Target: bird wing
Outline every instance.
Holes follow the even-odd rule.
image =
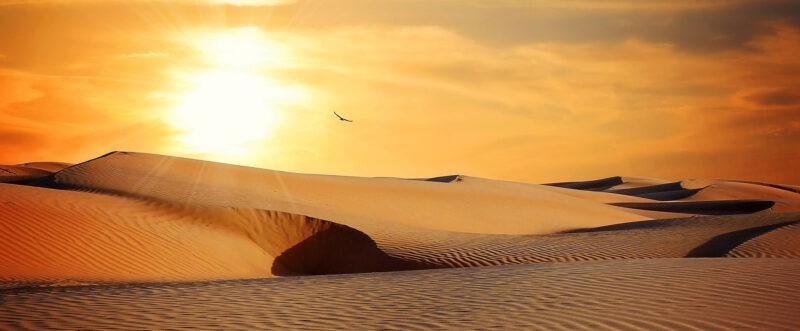
[[[340,119],[345,119],[342,117],[334,111],[333,113]]]

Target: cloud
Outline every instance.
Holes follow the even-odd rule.
[[[0,164],[11,164],[35,160],[61,160],[69,162],[81,161],[89,155],[99,155],[110,150],[131,149],[155,151],[152,146],[165,146],[173,132],[159,123],[157,108],[141,99],[143,91],[113,82],[62,76],[42,75],[16,70],[0,69]]]
[[[456,159],[469,166],[475,175],[531,181],[566,180],[576,176],[590,177],[623,173],[665,177],[712,176],[718,167],[727,167],[719,176],[800,183],[798,175],[786,170],[786,165],[797,165],[799,107],[770,112],[778,102],[789,108],[800,85],[800,61],[791,58],[800,44],[800,31],[791,25],[775,25],[773,34],[762,36],[748,43],[746,49],[723,50],[712,55],[682,51],[679,46],[633,39],[617,43],[536,43],[495,49],[449,29],[434,26],[394,28],[367,26],[318,31],[308,35],[298,31],[276,36],[294,50],[301,67],[288,69],[281,76],[316,90],[325,103],[354,112],[355,117],[370,121],[371,126],[352,129],[352,140],[329,142],[334,145],[346,144],[363,169],[378,165],[376,158],[394,158],[373,152],[380,149],[417,162],[410,164],[394,160],[410,173],[448,171]],[[714,162],[730,161],[733,157],[757,163],[768,149],[770,161],[780,160],[759,173],[733,162],[728,166]],[[313,130],[298,140],[309,145],[316,145]],[[693,158],[677,165],[663,160]],[[385,135],[385,127],[392,127],[392,135]],[[281,144],[292,145],[290,139]]]
[[[5,164],[13,164],[28,161],[21,161],[18,156],[31,157],[36,157],[40,148],[47,145],[47,139],[46,135],[39,132],[18,128],[10,127],[3,125],[0,129],[0,163]]]
[[[753,92],[743,97],[745,100],[752,103],[758,107],[785,106],[795,106],[800,107],[800,91],[784,88],[782,89],[772,89]]]
[[[760,0],[708,0],[704,1],[684,0],[676,1],[672,0],[668,1],[663,0],[651,1],[611,0],[543,0],[534,2],[515,0],[478,0],[473,2],[482,6],[491,7],[491,6],[502,7],[525,7],[548,8],[571,9],[590,9],[594,10],[599,9],[626,10],[680,10],[693,9],[716,8],[734,5],[751,2],[755,2]]]
[[[800,2],[788,0],[758,1],[549,1],[416,1],[381,0],[369,1],[341,0],[334,3],[300,2],[314,9],[303,13],[302,24],[308,27],[329,27],[339,25],[362,25],[441,26],[475,40],[494,46],[504,46],[546,42],[575,43],[607,42],[614,43],[635,39],[651,42],[672,44],[685,51],[706,52],[744,48],[746,44],[762,35],[772,33],[767,24],[778,21],[800,27]]]
[[[22,72],[0,68],[0,108],[2,108],[12,104],[33,100],[42,96],[42,93],[34,87],[34,79]]]
[[[746,1],[581,1],[426,1],[374,0],[370,1],[354,0],[320,1],[316,0],[280,1],[207,0],[203,1],[96,1],[86,0],[70,1],[44,0],[43,3],[61,3],[50,11],[45,9],[9,11],[7,18],[0,13],[0,31],[24,29],[27,22],[18,22],[21,16],[42,15],[56,34],[58,25],[69,24],[68,29],[73,30],[83,26],[89,31],[150,29],[160,31],[205,27],[259,26],[268,29],[333,29],[346,26],[439,26],[493,47],[504,47],[537,43],[617,43],[633,39],[649,42],[671,44],[684,51],[699,52],[716,52],[733,49],[746,49],[751,41],[776,32],[771,28],[774,22],[800,27],[800,2],[788,0]],[[239,6],[228,6],[223,15],[218,9],[210,10],[219,1]],[[99,11],[113,13],[113,21],[105,22],[110,18],[93,16]],[[42,30],[42,21],[26,30]],[[0,1],[0,4],[22,3],[18,1]],[[84,14],[76,13],[79,7],[83,8]],[[8,28],[3,28],[3,21],[7,21]],[[0,45],[9,43],[3,39]]]

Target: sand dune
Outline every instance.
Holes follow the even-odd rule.
[[[261,329],[358,329],[423,330],[438,329],[479,330],[495,329],[542,330],[609,329],[644,330],[689,329],[695,330],[748,329],[762,330],[771,329],[791,330],[800,328],[800,294],[796,280],[800,265],[791,259],[655,259],[565,263],[380,273],[192,283],[170,283],[30,288],[1,291],[0,329],[206,329],[246,330]]]
[[[703,215],[732,215],[753,213],[769,209],[775,205],[775,201],[761,200],[721,200],[717,201],[691,201],[663,203],[616,203],[613,205],[628,208],[648,210],[670,212],[676,212]]]
[[[2,278],[21,280],[61,279],[92,280],[185,280],[247,278],[280,275],[377,271],[420,268],[408,263],[396,262],[378,249],[369,237],[358,231],[342,225],[293,214],[242,208],[198,207],[80,192],[63,191],[34,187],[0,184],[0,230]]]
[[[789,224],[800,222],[800,214],[790,213],[750,216],[712,216],[627,223],[569,233],[542,235],[482,235],[431,231],[370,233],[381,249],[398,258],[446,267],[486,266],[508,264],[622,259],[701,257],[722,257],[735,247],[770,230]]]
[[[71,165],[71,164],[59,162],[32,162],[28,163],[13,165],[0,165],[0,183],[26,183],[33,180],[44,178]]]
[[[700,188],[696,189],[687,189],[682,186],[680,181],[668,183],[660,184],[623,189],[615,189],[607,190],[607,192],[612,193],[628,195],[640,197],[648,199],[663,201],[669,201],[683,199],[692,196],[701,190]]]
[[[30,180],[32,179],[45,177],[52,174],[52,172],[40,169],[16,165],[0,165],[0,183],[11,182],[18,182]]]
[[[17,166],[25,167],[31,169],[37,169],[46,171],[52,173],[62,170],[67,167],[71,166],[73,164],[61,162],[27,162],[29,163],[18,164]]]
[[[228,231],[218,231],[212,220],[190,219],[192,215],[178,208],[151,202],[79,192],[72,192],[12,185],[2,185],[0,191],[0,234],[3,245],[0,256],[4,277],[20,279],[100,279],[118,280],[205,279],[219,277],[221,273],[244,277],[267,276],[270,260],[250,241],[241,240]]]
[[[612,206],[553,192],[549,189],[530,187],[524,190],[509,190],[504,187],[487,187],[483,185],[473,185],[467,180],[450,183],[444,183],[386,178],[361,178],[296,174],[156,155],[121,152],[109,155],[65,169],[55,174],[55,184],[75,189],[113,193],[184,203],[231,206],[283,211],[310,216],[349,225],[393,223],[414,227],[461,232],[519,234],[545,233],[631,221],[645,220],[649,218]]]
[[[42,162],[0,167],[0,215],[0,328],[208,328],[245,329],[277,327],[312,328],[541,328],[797,328],[797,301],[800,289],[793,280],[799,255],[800,194],[789,185],[702,179],[675,181],[619,176],[595,180],[538,185],[455,175],[423,179],[369,178],[297,174],[150,154],[116,152],[75,165]],[[325,274],[321,277],[282,277]]]
[[[618,176],[588,181],[568,182],[550,183],[545,185],[567,188],[574,189],[585,190],[600,191],[608,189],[620,185],[624,183],[622,177]]]
[[[702,188],[685,188],[683,182],[655,183],[649,179],[626,189],[616,189],[628,179],[614,177],[595,181],[542,185],[492,180],[459,175],[417,181],[389,178],[363,178],[294,174],[158,155],[117,152],[63,169],[28,186],[1,184],[0,228],[4,234],[0,261],[4,267],[0,278],[8,280],[77,280],[84,281],[228,279],[290,275],[342,273],[567,261],[698,256],[725,256],[729,250],[704,248],[716,238],[725,238],[723,247],[733,248],[776,227],[798,221],[797,214],[761,214],[751,217],[699,218],[695,215],[747,214],[771,211],[777,202],[790,207],[794,192],[756,184],[691,181]],[[645,198],[648,194],[698,189],[689,198],[667,201]],[[726,198],[749,198],[760,194],[773,200],[720,200]],[[715,199],[697,202],[699,194]],[[47,164],[39,167],[57,169],[60,164]],[[613,187],[605,193],[597,187]],[[674,219],[647,221],[653,217]]]

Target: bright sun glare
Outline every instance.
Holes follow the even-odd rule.
[[[265,140],[280,119],[280,105],[297,96],[295,91],[263,75],[267,69],[278,66],[287,59],[284,48],[269,39],[257,28],[242,28],[208,35],[198,39],[197,47],[208,63],[208,67],[183,75],[190,88],[177,96],[177,103],[173,108],[168,122],[183,133],[177,139],[195,152],[226,156],[244,156],[253,143]]]

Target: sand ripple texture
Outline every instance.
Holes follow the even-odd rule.
[[[664,330],[800,329],[800,293],[796,279],[800,265],[789,259],[718,259],[663,259],[564,263],[378,273],[190,283],[135,284],[16,289],[0,291],[0,329],[216,329],[239,330],[266,329],[358,329],[387,330],[474,329],[564,330],[587,329]]]
[[[735,257],[763,257],[786,258],[800,258],[800,225],[796,223],[783,227],[781,227],[751,239],[743,243],[730,251],[726,256]]]

